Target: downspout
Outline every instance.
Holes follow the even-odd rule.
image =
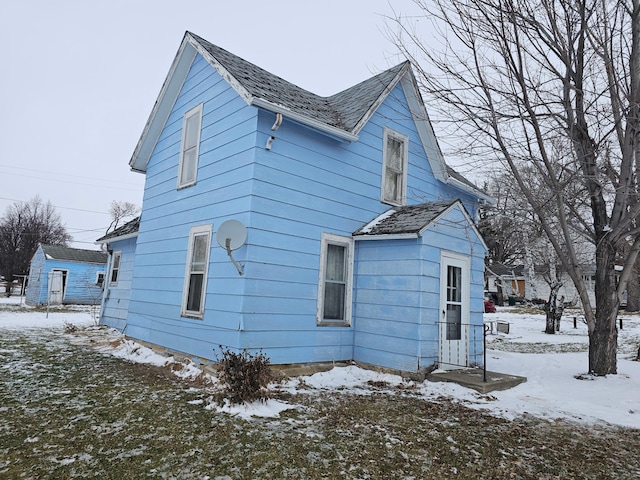
[[[273,132],[277,131],[280,126],[282,123],[283,118],[282,113],[278,112],[277,114],[276,112],[276,118],[275,122],[271,128]],[[277,138],[273,135],[271,135],[267,141],[265,147],[266,150],[271,150],[272,145],[273,141]]]

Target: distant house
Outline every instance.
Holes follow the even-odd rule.
[[[330,97],[319,97],[276,76],[187,31],[129,164],[133,171],[146,175],[141,218],[98,240],[108,247],[110,262],[100,323],[117,327],[132,338],[206,361],[214,361],[220,348],[265,352],[273,364],[351,361],[414,373],[435,366],[457,368],[482,363],[484,260],[486,247],[474,224],[479,203],[492,199],[445,164],[409,63],[403,63]]]
[[[527,283],[524,272],[524,265],[507,265],[495,262],[486,266],[485,271],[485,291],[489,293],[493,300],[500,305],[508,297],[523,297],[527,296]]]
[[[25,302],[30,305],[59,304],[99,304],[102,297],[102,287],[107,259],[107,254],[103,252],[50,245],[40,245],[31,260]]]
[[[549,283],[549,265],[537,265],[530,269],[525,269],[525,275],[527,283],[527,298],[532,299],[537,299],[548,300],[551,290]],[[581,305],[580,297],[573,281],[561,265],[556,265],[557,276],[562,285],[557,293],[558,299],[563,298],[565,302]],[[592,306],[595,306],[595,263],[580,266],[581,275]]]

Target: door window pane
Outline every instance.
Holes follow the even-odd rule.
[[[462,337],[462,331],[461,327],[462,317],[462,305],[453,305],[449,304],[451,305],[447,305],[446,326],[446,340],[460,340]]]
[[[454,302],[461,302],[462,268],[453,266],[448,266],[447,277],[447,301]]]

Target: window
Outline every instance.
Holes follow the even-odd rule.
[[[182,315],[191,317],[202,318],[204,313],[204,303],[206,288],[206,282],[208,271],[209,255],[212,225],[204,225],[191,228],[187,256],[187,261],[183,294]]]
[[[105,273],[103,272],[96,272],[96,280],[95,284],[98,286],[102,286],[104,282],[105,277]]]
[[[401,134],[385,127],[384,131],[383,150],[382,193],[381,198],[383,202],[395,205],[404,205],[406,201],[406,189],[408,146],[408,138]]]
[[[184,114],[180,159],[178,181],[178,188],[184,188],[195,184],[198,164],[198,158],[203,104],[198,105]]]
[[[118,281],[119,272],[121,259],[121,252],[113,252],[112,255],[111,271],[109,279],[109,285],[117,285]]]
[[[454,265],[447,265],[446,306],[447,306],[446,321],[447,325],[446,336],[446,340],[460,340],[462,337],[462,268]]]
[[[317,321],[319,325],[346,326],[350,325],[353,253],[352,238],[328,234],[323,234],[321,249],[321,258],[318,297],[318,310]]]

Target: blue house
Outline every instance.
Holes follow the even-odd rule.
[[[107,254],[99,251],[72,248],[55,245],[39,245],[31,261],[25,300],[28,305],[61,304],[78,304],[95,305],[100,304],[103,295],[102,286],[106,269]]]
[[[97,241],[107,245],[111,258],[100,322],[122,329],[131,338],[212,362],[220,348],[262,350],[274,364],[354,361],[401,371],[416,372],[438,365],[447,369],[482,363],[483,283],[485,246],[473,223],[480,202],[492,200],[445,164],[408,61],[332,96],[323,98],[288,82],[187,31],[131,159],[131,169],[146,176],[141,218]]]
[[[101,323],[105,324],[122,331],[126,329],[134,260],[136,248],[136,240],[138,233],[140,218],[139,216],[97,240],[98,243],[106,245],[109,258],[107,268],[108,274],[105,279],[105,286],[101,306]]]

